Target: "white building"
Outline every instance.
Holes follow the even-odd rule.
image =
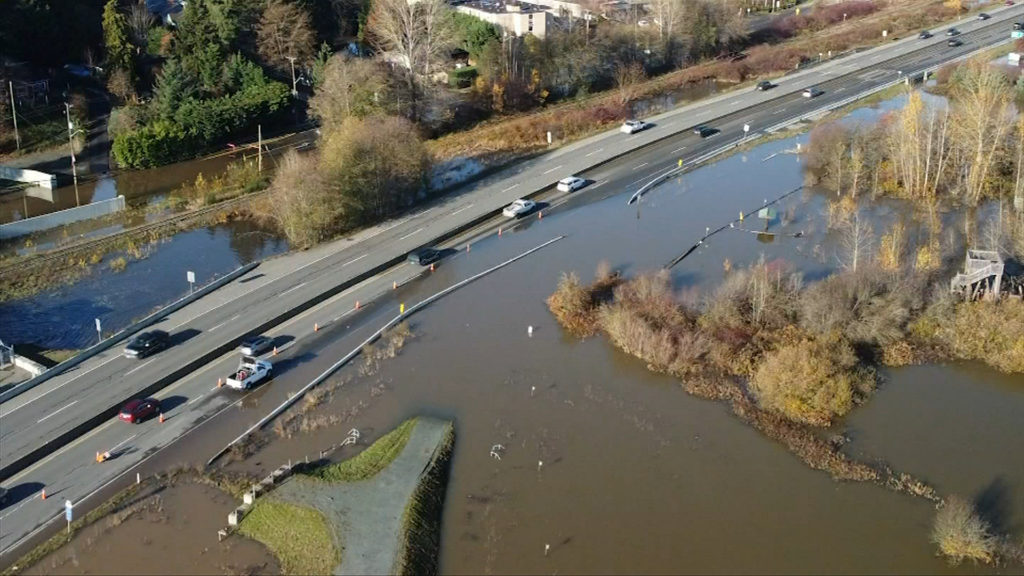
[[[554,14],[549,11],[556,7],[524,2],[506,2],[502,0],[471,0],[454,6],[456,10],[473,16],[497,26],[507,33],[519,36],[531,34],[539,38],[545,37],[548,28],[553,25]],[[572,4],[567,2],[556,2],[560,4]]]

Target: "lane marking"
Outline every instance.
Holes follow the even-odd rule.
[[[227,320],[214,326],[209,329],[208,332],[212,332],[214,331],[225,324],[232,320]]]
[[[69,404],[57,410],[42,418],[37,421],[37,424],[42,422],[56,415],[66,409],[72,406],[78,402],[78,399]]]
[[[672,151],[670,154],[674,154],[685,150],[688,147],[684,146],[683,147],[677,148],[678,149]]]
[[[131,374],[136,371],[144,367],[153,361],[153,359],[151,359],[147,361],[142,363],[138,366],[132,369],[125,373],[126,376]]]
[[[562,168],[562,165],[559,165],[544,172],[543,173],[544,175],[548,174],[561,168]]]
[[[403,236],[402,236],[398,239],[399,241],[404,240],[422,231],[424,229],[421,227]]]
[[[603,180],[595,184],[590,187],[591,189],[595,189],[601,186],[606,183],[607,183],[608,180]]]
[[[729,106],[737,104],[742,100],[738,99],[736,100],[732,101],[728,104],[731,105]]]
[[[0,416],[7,416],[20,409],[40,399],[50,393],[59,389],[92,372],[117,359],[123,357],[119,354],[106,360],[94,367],[82,373],[55,387],[50,389],[27,401],[22,404],[15,407],[6,412],[0,412]]]
[[[507,192],[517,187],[518,185],[518,183],[516,183],[502,190],[502,193]]]
[[[202,393],[197,396],[186,404],[186,406],[190,405],[198,401],[204,397],[206,393]]]
[[[648,162],[645,162],[633,168],[634,171],[642,168],[648,165]]]
[[[592,152],[585,154],[585,157],[589,157],[594,154],[601,152],[605,149],[601,148],[600,149],[592,151]]]
[[[307,283],[303,282],[279,294],[279,296],[283,296],[302,287]]]
[[[342,264],[341,266],[343,267],[356,262],[368,256],[368,253],[357,257],[349,261]]]
[[[128,442],[133,439],[138,435],[134,434],[119,443],[111,448],[110,447],[110,451],[111,451],[115,450]]]
[[[451,215],[455,215],[471,207],[475,204],[471,203],[470,204],[459,209],[451,213]]]

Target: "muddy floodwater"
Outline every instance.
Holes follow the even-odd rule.
[[[334,398],[306,416],[306,421],[335,423],[286,438],[269,432],[270,442],[248,459],[226,467],[264,474],[284,462],[318,454],[358,427],[366,445],[410,416],[427,415],[455,421],[456,442],[443,520],[440,571],[454,574],[571,573],[935,573],[1021,573],[1022,567],[950,566],[936,556],[928,537],[935,508],[930,503],[866,484],[836,483],[733,417],[727,406],[687,396],[673,378],[652,373],[599,337],[579,341],[564,334],[543,304],[563,271],[575,270],[587,280],[602,259],[628,275],[660,267],[693,245],[705,232],[802,184],[799,156],[789,153],[806,135],[766,143],[666,183],[636,206],[626,206],[627,190],[608,190],[575,196],[568,205],[473,245],[473,251],[445,260],[437,271],[373,305],[354,325],[327,334],[291,376],[311,377],[351,349],[360,337],[390,317],[400,302],[415,302],[463,278],[563,233],[566,238],[437,302],[411,319],[415,339],[368,375],[358,362],[336,375]],[[933,484],[944,495],[955,493],[977,500],[1002,531],[1024,538],[1024,379],[970,364],[887,369],[877,394],[827,433],[846,432],[848,453],[863,459],[878,459]],[[823,277],[841,266],[841,241],[825,228],[826,195],[805,190],[786,197],[771,221],[756,220],[715,236],[671,271],[679,293],[698,298],[720,282],[729,266],[746,266],[764,257],[804,272],[809,281]],[[240,430],[270,409],[277,391],[270,386],[224,418]],[[919,220],[898,204],[882,203],[864,210],[879,232],[897,219]],[[217,447],[197,437],[164,456],[202,462]],[[216,545],[213,530],[182,536],[181,548],[193,551]],[[159,554],[172,571],[188,571],[188,563],[173,553]],[[126,539],[131,554],[143,554],[145,546]]]
[[[116,513],[80,531],[72,541],[28,570],[28,574],[280,574],[280,569],[276,560],[261,544],[238,538],[219,544],[215,537],[204,545],[195,545],[195,535],[200,534],[215,534],[223,525],[224,517],[239,503],[216,489],[202,485],[186,483],[173,485],[141,499],[129,509]]]

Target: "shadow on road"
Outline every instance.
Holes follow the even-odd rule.
[[[31,497],[35,496],[45,487],[42,483],[36,482],[27,482],[9,487],[6,501],[0,505],[0,510],[5,509]]]
[[[170,336],[170,342],[171,346],[177,346],[200,334],[200,331],[192,328],[188,328]]]
[[[265,274],[259,273],[252,276],[245,278],[239,280],[239,283],[246,283],[255,280],[259,278],[265,277]]]
[[[272,338],[272,346],[275,347],[280,348],[289,343],[294,341],[295,337],[291,335],[280,335]]]
[[[174,395],[160,400],[160,409],[165,415],[175,408],[184,404],[189,400],[187,397],[179,395]]]

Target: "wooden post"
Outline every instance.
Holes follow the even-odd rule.
[[[13,89],[13,82],[9,80],[9,87],[12,109],[12,115],[14,131],[16,139],[16,146],[17,150],[20,150],[20,137],[18,129],[17,121],[17,117],[15,105],[15,101]]]
[[[261,173],[262,171],[262,136],[261,125],[258,125],[258,172]]]

